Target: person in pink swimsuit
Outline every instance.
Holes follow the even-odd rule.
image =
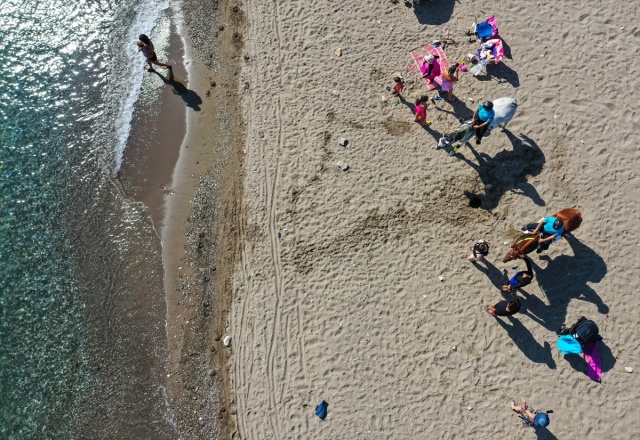
[[[453,96],[453,92],[454,84],[459,80],[457,75],[459,64],[457,63],[454,65],[449,67],[447,71],[443,74],[442,79],[442,91],[446,91],[448,94],[448,98],[449,102],[455,102],[455,97]]]

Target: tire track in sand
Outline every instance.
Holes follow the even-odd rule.
[[[269,404],[273,408],[274,416],[269,418],[273,430],[274,438],[278,440],[282,439],[277,394],[278,387],[275,360],[278,349],[278,336],[281,332],[282,325],[281,306],[283,281],[282,276],[282,267],[280,259],[280,252],[278,246],[276,216],[277,211],[276,200],[278,181],[280,170],[279,155],[283,148],[282,107],[283,109],[282,95],[279,91],[283,88],[282,78],[284,74],[282,66],[282,54],[280,49],[282,42],[282,35],[279,8],[279,1],[274,1],[273,27],[276,35],[276,49],[278,68],[280,75],[278,97],[276,104],[275,120],[277,128],[277,147],[272,154],[275,158],[274,162],[264,161],[264,178],[266,189],[266,197],[265,204],[268,208],[268,233],[273,267],[275,295],[272,332],[269,336],[269,342],[266,373],[269,384]],[[272,179],[270,176],[268,163],[276,163]]]

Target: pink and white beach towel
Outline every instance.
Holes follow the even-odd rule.
[[[419,75],[424,81],[429,91],[442,86],[442,72],[446,71],[450,66],[445,53],[441,46],[433,47],[430,43],[423,46],[409,51],[409,53],[413,61],[413,63],[408,66],[408,68]],[[430,54],[437,58],[436,60],[440,67],[440,74],[432,79],[426,78],[422,78],[421,69],[424,64],[425,64],[424,57]]]

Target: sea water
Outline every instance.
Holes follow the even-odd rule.
[[[0,0],[0,439],[131,438],[177,438],[162,380],[166,372],[165,308],[159,243],[146,208],[123,195],[116,178],[143,76],[142,62],[134,43],[139,33],[152,33],[168,6],[167,0]]]

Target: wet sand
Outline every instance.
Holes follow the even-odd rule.
[[[230,412],[232,400],[228,392],[228,351],[222,344],[231,297],[229,281],[237,255],[238,202],[241,198],[243,130],[237,92],[239,55],[242,45],[243,14],[226,1],[215,4],[196,1],[183,3],[184,19],[170,11],[172,26],[168,61],[174,63],[174,78],[168,78],[163,68],[158,69],[158,74],[148,73],[144,86],[156,90],[157,106],[153,111],[136,112],[130,140],[119,177],[127,194],[148,206],[156,231],[161,238],[167,311],[167,330],[169,358],[166,376],[169,398],[180,436],[184,439],[229,438],[233,429]],[[179,33],[187,40],[184,48]],[[184,54],[187,63],[180,63]]]

